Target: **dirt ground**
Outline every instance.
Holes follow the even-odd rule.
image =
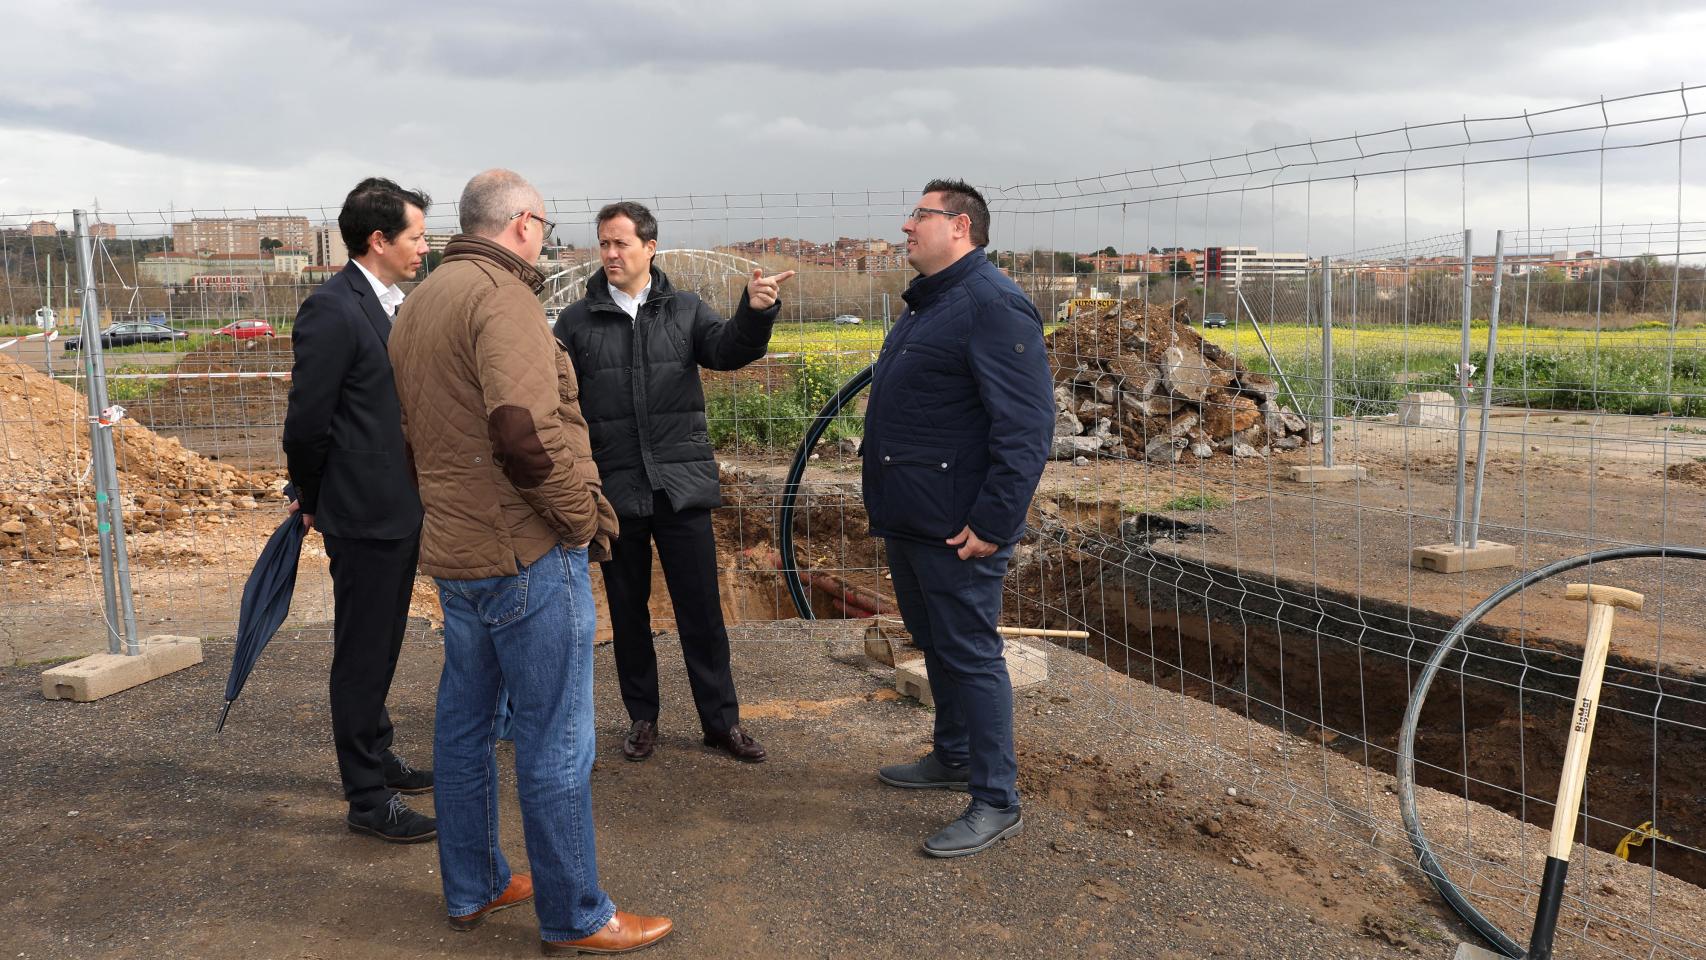
[[[1391,826],[1390,780],[1258,725],[1117,675],[1088,659],[1056,651],[1046,684],[1018,694],[1016,715],[1027,832],[967,861],[930,861],[916,844],[960,809],[962,796],[884,789],[871,769],[924,749],[931,717],[866,668],[846,628],[780,625],[734,646],[746,721],[772,752],[770,763],[744,767],[696,745],[680,657],[661,647],[666,713],[658,757],[642,765],[621,761],[619,708],[607,646],[597,652],[600,758],[593,783],[603,882],[621,907],[672,915],[678,932],[647,956],[668,957],[1106,957],[1449,957],[1461,932],[1403,860]],[[474,934],[453,934],[443,922],[433,846],[384,846],[343,829],[325,707],[326,645],[283,642],[267,652],[222,737],[212,736],[229,646],[211,643],[204,665],[90,705],[41,700],[36,670],[0,668],[0,945],[16,958],[297,958],[533,955],[536,929],[526,908],[503,913]],[[1593,904],[1688,955],[1687,918],[1701,916],[1702,892],[1662,877],[1650,895],[1640,868],[1599,858],[1571,873],[1599,891]],[[404,755],[427,761],[438,650],[431,642],[407,647],[391,700]],[[518,868],[525,863],[507,748],[502,749],[504,845]],[[1297,787],[1346,799],[1328,816],[1297,798]],[[1427,813],[1461,818],[1451,797],[1428,796]],[[1560,957],[1611,955],[1568,938]],[[1476,832],[1520,829],[1488,810]]]
[[[1224,456],[1163,466],[1122,459],[1049,465],[1033,518],[1046,537],[1025,548],[1062,562],[1016,566],[1014,618],[1096,630],[1099,657],[1119,647],[1122,676],[1063,650],[1049,691],[1023,694],[1021,740],[1032,833],[988,872],[925,862],[911,846],[955,806],[907,796],[902,843],[893,798],[868,781],[868,768],[924,743],[927,714],[896,702],[848,654],[813,643],[745,642],[747,713],[779,758],[758,771],[718,764],[679,729],[676,750],[643,767],[604,763],[597,775],[608,885],[626,907],[676,911],[683,935],[658,956],[897,956],[945,924],[957,933],[944,955],[1295,956],[1444,955],[1456,931],[1412,875],[1388,787],[1394,727],[1416,664],[1367,656],[1365,645],[1183,621],[1120,582],[1068,541],[1122,539],[1131,523],[1185,525],[1142,550],[1449,622],[1524,570],[1599,547],[1631,543],[1701,544],[1706,422],[1526,413],[1494,420],[1482,536],[1518,546],[1516,567],[1446,576],[1410,567],[1413,547],[1449,541],[1456,435],[1367,421],[1342,425],[1337,459],[1370,469],[1363,483],[1313,487],[1284,480],[1289,465],[1319,461],[1320,446],[1248,461]],[[186,464],[185,480],[150,477],[129,542],[140,632],[208,637],[210,664],[98,705],[36,701],[39,663],[104,649],[100,579],[86,518],[54,487],[24,507],[54,509],[27,528],[63,548],[0,554],[0,710],[0,840],[19,862],[73,863],[38,908],[18,900],[19,870],[3,871],[0,949],[19,931],[24,956],[230,956],[246,934],[256,945],[242,956],[487,955],[436,925],[431,853],[375,850],[340,832],[322,699],[331,596],[322,549],[309,537],[292,614],[222,742],[207,739],[248,566],[281,515],[273,499],[285,380],[179,380],[130,410],[141,425],[125,464]],[[1503,700],[1466,698],[1422,759],[1440,787],[1437,830],[1461,843],[1495,904],[1537,877],[1555,757],[1537,704],[1502,690]],[[1621,793],[1589,793],[1602,849],[1646,813],[1692,849],[1705,848],[1706,723],[1630,728],[1604,717],[1595,755]],[[1693,708],[1706,688],[1706,583],[1687,562],[1630,561],[1596,569],[1594,579],[1647,593],[1647,609],[1619,616],[1614,666],[1664,683],[1669,704]],[[793,611],[776,571],[776,522],[787,457],[731,451],[717,524],[728,616],[748,630]],[[881,549],[864,532],[856,457],[826,448],[813,463],[794,524],[798,563],[863,600],[889,594]],[[1697,890],[1659,872],[1588,853],[1606,880],[1587,894],[1588,939],[1631,953],[1677,918],[1698,918]],[[1500,606],[1484,623],[1524,650],[1569,656],[1578,650],[1586,618],[1555,581]],[[431,722],[436,602],[421,581],[399,715],[420,730]],[[194,353],[182,361],[205,373],[288,369],[288,342]],[[132,898],[107,918],[113,888],[142,873],[165,877],[161,898]],[[351,895],[378,878],[413,920],[364,909]],[[272,916],[234,895],[255,888],[296,913]],[[5,452],[12,465],[28,462],[32,444],[12,423]],[[671,629],[661,569],[654,567],[654,625]],[[57,485],[78,471],[76,430],[70,436]],[[1699,943],[1671,940],[1659,955],[1706,956]],[[258,836],[288,858],[258,858],[244,845]],[[1684,877],[1706,876],[1706,857],[1687,851]],[[504,951],[529,948],[524,924],[503,938]],[[967,892],[990,906],[959,913],[952,898]],[[600,730],[608,757],[622,728],[608,718]],[[839,615],[829,593],[812,594],[818,616]],[[646,902],[659,889],[699,912]],[[1529,827],[1466,796],[1540,823]]]

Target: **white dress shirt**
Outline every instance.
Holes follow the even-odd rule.
[[[612,298],[616,305],[629,315],[631,319],[637,319],[637,312],[639,308],[648,298],[652,286],[649,281],[637,296],[630,296],[612,284],[609,288]]]
[[[405,295],[397,285],[385,285],[358,260],[352,260],[371,285],[379,301],[387,316],[393,318]]]

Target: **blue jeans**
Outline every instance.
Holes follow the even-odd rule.
[[[445,653],[438,695],[434,749],[435,797],[442,882],[449,914],[471,914],[500,896],[512,877],[499,843],[498,776],[494,745],[501,690],[507,690],[513,709],[516,778],[541,938],[548,940],[579,939],[600,930],[616,909],[599,885],[589,779],[595,751],[592,661],[595,621],[586,550],[558,546],[516,575],[476,580],[436,579],[445,619]]]
[[[951,765],[967,765],[970,795],[998,807],[1018,803],[1012,714],[1013,698],[1001,637],[996,631],[1001,609],[1004,578],[1013,549],[1009,544],[988,557],[960,560],[953,548],[892,537],[885,539],[895,595],[905,626],[924,655],[935,706],[934,749],[939,759]]]

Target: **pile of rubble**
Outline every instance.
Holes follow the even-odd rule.
[[[1104,453],[1164,463],[1178,462],[1186,453],[1205,459],[1222,452],[1239,457],[1255,457],[1320,441],[1318,428],[1276,401],[1278,386],[1271,378],[1246,369],[1233,355],[1207,341],[1181,319],[1188,304],[1183,300],[1163,305],[1130,298],[1103,309],[1082,310],[1046,338],[1054,377],[1057,413],[1053,457],[1064,460]]]
[[[21,559],[91,555],[98,552],[86,398],[83,394],[7,357],[0,357],[0,558]],[[262,500],[282,500],[282,479],[249,474],[202,457],[171,438],[163,438],[127,417],[113,430],[126,530],[143,534],[225,523],[234,512],[255,509]]]

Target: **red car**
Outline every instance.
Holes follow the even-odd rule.
[[[233,322],[215,331],[215,335],[224,335],[240,340],[258,338],[271,338],[275,336],[274,331],[269,322],[258,319],[247,319]]]

